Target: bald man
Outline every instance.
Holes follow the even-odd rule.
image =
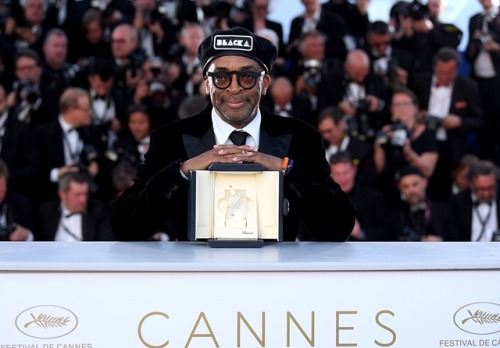
[[[330,74],[327,78],[327,82],[319,97],[319,105],[321,109],[330,106],[337,106],[342,112],[356,120],[361,128],[360,116],[366,116],[368,124],[364,130],[358,129],[358,133],[366,133],[370,129],[370,134],[358,134],[371,141],[372,133],[378,130],[384,124],[389,123],[389,116],[386,108],[388,93],[383,80],[381,77],[370,72],[370,61],[368,55],[362,50],[355,49],[350,51],[346,57],[343,66],[343,70]]]

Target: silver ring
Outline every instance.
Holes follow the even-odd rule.
[[[247,151],[244,149],[242,149],[242,154],[246,154]]]

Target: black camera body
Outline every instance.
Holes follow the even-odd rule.
[[[402,233],[398,236],[398,241],[403,241],[416,242],[421,241],[422,236],[423,235],[411,227],[407,226],[406,225],[403,229]]]
[[[371,139],[375,136],[375,132],[371,126],[369,122],[369,116],[368,116],[370,105],[370,101],[364,98],[358,100],[354,105],[356,112],[354,117],[347,118],[346,123],[347,131],[350,136],[357,137],[364,140]]]
[[[304,60],[302,64],[303,74],[306,86],[311,89],[315,89],[318,85],[321,80],[322,64],[320,60],[313,59]]]
[[[10,224],[8,225],[0,225],[0,241],[9,241],[9,235],[16,230],[16,227],[14,225]]]
[[[409,134],[406,126],[399,120],[395,120],[391,126],[391,130],[389,134],[381,130],[377,135],[376,142],[379,144],[384,144],[388,143],[394,148],[399,149],[403,147]]]
[[[40,95],[39,89],[38,89],[33,81],[29,79],[21,79],[23,80],[18,80],[14,82],[13,88],[16,94],[16,97],[30,104],[34,104],[38,99]]]
[[[429,11],[427,5],[422,4],[419,0],[415,0],[409,4],[408,13],[410,17],[414,20],[421,20],[428,17],[429,15]]]
[[[442,118],[432,115],[428,115],[425,121],[426,127],[429,130],[433,132],[436,132],[439,127],[440,129],[442,122]]]

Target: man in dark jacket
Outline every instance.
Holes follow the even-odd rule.
[[[189,182],[186,178],[191,170],[205,170],[213,163],[256,163],[268,170],[277,171],[282,169],[286,156],[295,162],[284,178],[284,196],[289,200],[289,214],[283,218],[283,240],[309,240],[346,241],[354,224],[353,209],[347,197],[330,177],[329,166],[325,159],[321,136],[317,130],[298,120],[270,114],[259,110],[259,102],[271,84],[270,72],[278,52],[270,41],[254,35],[243,28],[237,27],[226,31],[216,31],[200,45],[199,55],[205,80],[205,89],[210,95],[211,105],[201,113],[153,131],[148,152],[132,187],[122,194],[113,208],[111,220],[115,232],[121,240],[145,240],[159,230],[166,217],[170,218],[178,232],[178,240],[186,240],[188,195]],[[244,133],[243,141],[238,146],[234,134]]]

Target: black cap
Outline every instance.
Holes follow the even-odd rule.
[[[404,166],[397,174],[397,179],[399,180],[408,175],[417,175],[423,178],[425,177],[422,171],[418,168],[413,166],[407,165],[408,166]]]
[[[217,30],[213,32],[211,36],[206,38],[201,44],[198,49],[198,57],[201,63],[204,74],[210,62],[216,58],[223,56],[240,56],[247,57],[256,61],[261,64],[267,73],[271,71],[277,55],[277,49],[269,40],[254,34],[243,28],[239,27],[235,27],[227,30]]]

